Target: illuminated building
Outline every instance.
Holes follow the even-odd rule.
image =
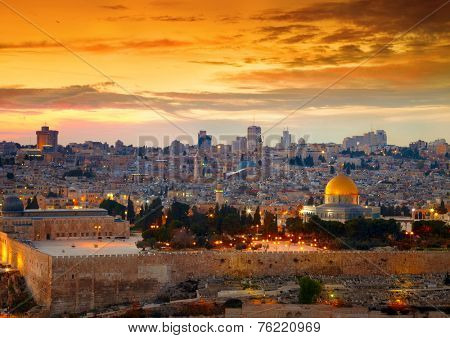
[[[36,131],[37,139],[37,148],[41,150],[45,148],[50,148],[54,151],[58,150],[57,149],[58,141],[58,134],[59,132],[54,130],[50,130],[48,126],[43,126],[40,131]]]
[[[215,190],[215,202],[220,206],[224,204],[224,193],[223,186],[221,183],[217,183]]]
[[[0,220],[0,231],[7,233],[10,237],[22,240],[28,240],[32,241],[61,239],[90,238],[104,237],[111,238],[118,238],[129,237],[129,222],[108,215],[106,209],[56,209],[34,210],[36,209],[25,210],[22,202],[18,197],[10,195],[5,197],[3,204],[2,213]]]
[[[351,178],[343,174],[339,174],[329,181],[325,189],[324,204],[317,206],[304,206],[302,211],[305,221],[311,216],[316,215],[323,220],[344,222],[353,219],[362,217],[365,218],[374,218],[378,217],[371,207],[363,207],[359,205],[359,192],[357,186]]]
[[[346,137],[343,141],[343,148],[353,150],[361,150],[369,153],[383,146],[387,146],[387,133],[383,130],[378,130],[375,132],[371,131],[361,136]]]

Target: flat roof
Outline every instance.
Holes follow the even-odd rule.
[[[32,244],[37,250],[42,252],[51,256],[69,256],[92,255],[130,254],[137,254],[141,251],[136,246],[137,241],[141,240],[141,236],[134,236],[127,239],[76,239],[70,240],[66,239],[62,240],[55,240],[33,241]]]
[[[51,218],[74,217],[106,217],[104,216],[113,217],[109,216],[106,209],[96,208],[89,209],[88,207],[84,209],[31,209],[18,212],[2,212],[2,217],[25,218]]]
[[[137,254],[142,251],[136,247],[136,242],[141,240],[141,236],[137,235],[126,239],[73,239],[33,241],[32,244],[35,249],[51,256],[71,256],[94,255],[110,255],[133,254]],[[319,251],[318,247],[313,247],[308,245],[294,244],[287,241],[281,241],[277,244],[269,243],[269,247],[265,249],[261,248],[256,251],[260,252],[264,251],[269,252],[294,252]],[[229,251],[228,247],[225,251]]]
[[[27,213],[32,213],[37,212],[35,213],[55,212],[78,212],[80,213],[93,211],[100,212],[98,211],[104,212],[106,211],[107,213],[107,210],[102,208],[86,208],[82,209],[25,209],[24,212]]]

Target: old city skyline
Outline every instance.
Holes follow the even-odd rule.
[[[450,0],[250,0],[246,1],[170,0],[58,1],[0,0],[0,267],[0,318],[135,318],[144,324],[97,325],[91,320],[81,324],[21,325],[6,322],[0,330],[6,336],[46,334],[49,338],[66,331],[77,337],[99,332],[110,337],[147,332],[156,335],[226,334],[318,333],[350,337],[354,333],[378,337],[382,334],[435,337],[442,332],[450,311],[450,151],[449,136],[450,114]],[[387,325],[383,318],[442,318],[425,324]],[[324,318],[376,318],[374,323],[336,325]]]

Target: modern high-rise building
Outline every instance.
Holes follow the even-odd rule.
[[[366,151],[372,151],[380,147],[387,145],[387,133],[383,130],[378,130],[375,132],[371,131],[361,136],[346,137],[343,141],[343,148],[345,149]]]
[[[200,130],[198,134],[198,148],[201,149],[207,150],[211,148],[212,142],[212,136],[207,134],[208,133],[204,130]]]
[[[232,152],[235,153],[245,153],[247,150],[247,138],[245,137],[239,137],[239,136],[235,139],[237,140],[232,141]]]
[[[50,148],[54,151],[58,150],[57,149],[58,141],[58,134],[59,132],[55,130],[50,130],[48,126],[42,126],[40,131],[36,131],[37,139],[37,148],[41,150],[45,148]]]
[[[17,147],[16,143],[3,141],[4,142],[0,142],[0,155],[13,155],[17,153]]]
[[[281,139],[281,144],[283,149],[289,149],[290,146],[292,141],[292,136],[289,132],[287,128],[286,130],[283,131],[283,135]]]
[[[262,140],[261,127],[257,126],[250,126],[249,128],[248,126],[247,144],[248,152],[250,153],[257,152],[261,152],[262,148]]]

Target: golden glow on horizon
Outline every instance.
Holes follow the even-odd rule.
[[[136,0],[110,3],[98,0],[83,2],[40,1],[39,5],[25,0],[8,2],[24,15],[124,87],[125,92],[3,6],[0,6],[0,65],[2,69],[0,80],[0,114],[4,122],[0,129],[0,138],[27,142],[44,122],[61,131],[60,138],[64,143],[92,138],[112,140],[122,136],[113,134],[120,128],[126,136],[147,132],[172,134],[175,130],[149,106],[194,135],[204,122],[212,129],[236,132],[236,120],[241,121],[243,130],[257,116],[258,123],[267,128],[372,54],[396,35],[405,30],[436,7],[440,1],[388,1],[372,2],[366,9],[359,0],[336,1],[324,7],[325,1],[264,0],[258,1],[228,1],[226,6],[214,1],[166,1]],[[286,123],[311,126],[326,119],[333,127],[347,128],[335,136],[339,142],[342,136],[368,129],[374,121],[382,128],[392,125],[392,131],[404,127],[392,140],[404,144],[409,136],[427,132],[424,124],[438,124],[429,137],[443,131],[450,121],[448,91],[450,85],[449,36],[447,30],[449,8],[444,8],[409,34],[386,49],[339,84],[324,97],[294,116]],[[329,130],[307,130],[312,133],[330,135]],[[396,15],[403,5],[409,7],[404,16]],[[137,101],[130,92],[139,96]]]

